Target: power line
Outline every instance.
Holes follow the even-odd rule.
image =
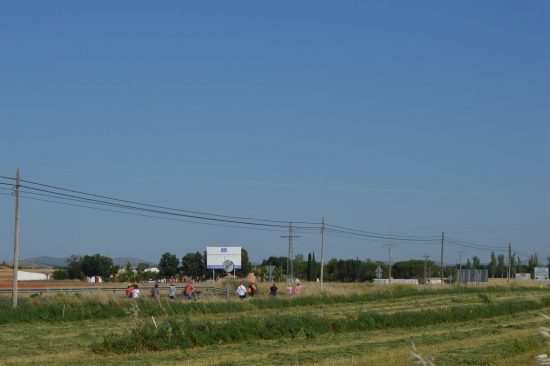
[[[426,240],[427,239],[439,239],[439,236],[428,236],[406,235],[397,235],[381,233],[349,228],[343,226],[328,224],[326,224],[327,227],[331,227],[347,231],[354,232],[361,234],[371,235],[375,235],[394,238],[398,240],[397,238],[418,239]]]
[[[483,247],[474,246],[457,243],[453,241],[449,240],[446,239],[446,243],[454,247],[461,248],[467,248],[492,252],[492,251],[499,252],[504,252],[508,249],[502,248],[504,249],[499,249]]]
[[[478,246],[482,247],[499,249],[508,248],[505,246],[494,246],[478,244],[465,241],[446,236],[446,238],[456,242],[459,243],[467,245]]]
[[[286,227],[286,225],[257,222],[244,221],[202,216],[165,211],[143,207],[138,207],[125,204],[121,204],[105,201],[89,198],[76,196],[74,195],[47,190],[26,186],[21,187],[41,192],[44,192],[66,197],[87,201],[92,204],[106,205],[125,209],[141,211],[172,216],[191,218],[196,219],[209,221],[233,223],[237,224],[272,227]]]
[[[24,196],[19,197],[31,200],[57,204],[69,206],[89,209],[107,212],[117,213],[124,214],[141,217],[152,218],[170,221],[176,221],[190,223],[194,223],[203,225],[223,227],[252,230],[262,231],[281,232],[282,230],[275,229],[271,228],[263,228],[242,226],[221,224],[218,223],[204,222],[174,218],[159,216],[142,214],[131,212],[108,209],[96,207],[75,204],[71,203],[63,202],[52,200],[42,199],[34,197]],[[0,195],[7,196],[12,196],[12,194],[0,193]]]
[[[63,191],[99,198],[142,206],[151,207],[159,209],[181,212],[198,215],[211,216],[239,220],[243,220],[265,222],[284,224],[288,224],[288,221],[257,218],[246,217],[226,215],[197,211],[180,209],[134,201],[107,196],[94,194],[65,188],[22,179],[21,182]],[[319,225],[319,223],[308,222],[304,221],[292,221],[299,224]],[[2,179],[7,177],[0,176]]]
[[[414,238],[398,237],[390,235],[386,235],[382,234],[378,235],[372,234],[362,234],[347,230],[342,230],[327,228],[326,231],[331,232],[343,234],[351,236],[360,237],[372,238],[381,239],[401,241],[422,242],[431,242],[439,240],[434,238],[428,239]]]
[[[280,231],[287,228],[289,221],[227,215],[175,208],[122,199],[75,190],[28,180],[19,180],[29,185],[19,185],[26,190],[20,192],[34,196],[53,198],[55,200],[40,199],[35,197],[21,196],[23,198],[52,203],[84,208],[174,221],[178,221],[208,225],[269,231]],[[433,244],[439,241],[439,236],[431,235],[395,235],[352,228],[331,224],[324,224],[324,230],[328,236],[364,241],[389,240],[402,242]],[[469,248],[478,250],[504,252],[508,247],[482,245],[446,236],[446,241],[454,247]],[[302,225],[292,227],[300,232],[317,231],[321,225],[320,223],[304,221],[292,221]],[[12,188],[0,187],[4,191],[14,191],[16,178],[0,176],[0,179],[15,181],[12,183],[0,182],[1,186],[7,186]],[[102,206],[116,208],[127,211],[99,208]],[[57,201],[58,200],[85,203],[86,205]],[[128,211],[146,212],[151,214],[142,214]],[[529,256],[523,252],[515,251],[524,256]],[[7,196],[12,196],[13,194],[0,193]]]

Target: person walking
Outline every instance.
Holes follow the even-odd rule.
[[[185,286],[184,293],[184,297],[189,300],[191,300],[193,297],[193,293],[194,287],[192,282]]]
[[[278,287],[277,287],[275,282],[273,282],[272,286],[270,288],[270,296],[275,297],[277,296]]]
[[[131,298],[137,299],[138,298],[140,293],[139,286],[136,284],[134,284],[133,287],[133,289],[131,293]]]
[[[246,298],[247,294],[247,289],[244,285],[242,281],[241,280],[240,284],[237,289],[237,294],[241,300],[245,298]]]
[[[127,297],[131,298],[132,296],[132,292],[133,288],[132,284],[128,284],[128,285],[125,291],[126,297]]]
[[[174,300],[175,298],[176,300],[176,287],[172,284],[170,284],[169,289],[169,295],[170,299]]]
[[[155,298],[159,298],[160,297],[160,293],[158,285],[156,282],[153,288],[151,288],[151,297]]]
[[[297,283],[294,289],[294,293],[296,296],[300,296],[302,291],[302,287],[300,283]]]
[[[290,296],[293,294],[293,288],[291,283],[288,283],[287,287],[286,288],[286,294]]]
[[[249,298],[250,297],[254,297],[256,290],[255,285],[251,283],[248,286],[247,290]]]

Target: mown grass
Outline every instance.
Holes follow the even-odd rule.
[[[193,321],[188,318],[184,320],[170,319],[155,327],[150,323],[142,323],[126,334],[113,334],[106,337],[103,341],[93,346],[93,352],[130,353],[140,351],[154,351],[177,348],[181,349],[218,344],[282,338],[312,338],[319,334],[378,330],[382,329],[419,327],[443,323],[453,323],[499,316],[544,308],[550,306],[550,297],[543,297],[537,300],[509,300],[497,303],[488,303],[482,306],[465,306],[455,307],[447,310],[443,309],[400,312],[385,314],[373,312],[360,312],[353,316],[345,318],[324,317],[315,315],[282,315],[278,316],[231,319],[225,322]]]
[[[228,343],[181,349],[177,348],[153,352],[115,353],[90,353],[90,343],[101,342],[107,332],[127,333],[133,321],[123,318],[51,323],[39,322],[0,326],[0,338],[4,337],[4,342],[0,342],[0,365],[34,366],[65,365],[178,365],[331,365],[359,366],[364,365],[410,366],[410,346],[412,340],[424,355],[434,355],[438,366],[451,365],[465,365],[476,357],[468,355],[478,353],[484,364],[506,366],[527,364],[542,349],[533,344],[533,348],[516,348],[517,354],[504,353],[501,348],[510,346],[508,341],[532,336],[540,323],[539,310],[535,310],[486,319],[476,319],[469,321],[408,328],[396,328],[367,331],[318,334],[311,338],[302,335],[266,340],[254,340],[240,344]],[[485,347],[487,352],[481,356]],[[443,358],[447,353],[452,356]],[[348,308],[344,303],[341,308]]]
[[[59,294],[51,297],[36,297],[23,299],[17,309],[13,309],[8,301],[0,301],[0,324],[39,321],[50,321],[55,322],[63,320],[68,321],[92,319],[105,319],[115,317],[126,317],[138,312],[141,316],[236,313],[262,311],[260,310],[299,308],[299,307],[378,302],[382,300],[427,297],[438,295],[479,294],[481,301],[490,301],[489,295],[497,295],[525,293],[543,293],[544,289],[518,287],[514,288],[493,287],[481,288],[448,288],[435,290],[429,289],[419,290],[414,287],[398,287],[396,288],[382,288],[364,293],[332,296],[328,295],[295,297],[256,298],[246,301],[202,300],[195,302],[143,299],[138,300],[109,296],[104,294],[91,296],[78,294],[70,295]]]

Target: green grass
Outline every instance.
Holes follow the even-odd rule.
[[[512,300],[473,306],[464,306],[447,309],[413,311],[384,314],[373,312],[360,312],[356,316],[344,318],[332,318],[315,315],[284,315],[272,317],[245,317],[222,322],[194,321],[187,319],[182,321],[176,320],[165,321],[157,328],[148,322],[144,322],[127,334],[116,334],[108,336],[103,341],[92,348],[96,352],[114,352],[127,353],[139,351],[172,349],[177,348],[184,349],[192,347],[226,343],[234,343],[255,340],[285,338],[313,338],[317,334],[365,331],[384,329],[417,327],[445,323],[454,323],[483,318],[488,318],[545,308],[550,305],[550,297],[544,297],[537,300]]]
[[[368,292],[341,296],[317,296],[265,298],[255,298],[248,301],[208,301],[188,302],[164,300],[156,301],[149,299],[143,299],[135,300],[108,295],[92,296],[76,294],[70,295],[60,294],[49,297],[35,297],[23,299],[17,309],[12,309],[11,303],[5,300],[0,302],[0,324],[39,321],[70,321],[92,319],[104,319],[116,317],[128,317],[133,311],[137,311],[143,316],[237,313],[267,310],[287,310],[293,308],[303,308],[307,306],[323,306],[353,304],[378,303],[384,300],[395,300],[409,298],[419,299],[445,295],[467,295],[478,294],[481,301],[487,302],[491,301],[489,296],[501,296],[509,294],[517,295],[527,293],[545,293],[546,289],[489,287],[487,288],[450,288],[438,290],[426,289],[421,291],[414,288],[381,289]],[[460,297],[454,297],[457,303],[461,302]]]
[[[422,355],[433,355],[437,365],[530,365],[537,354],[550,352],[537,336],[537,328],[542,325],[539,312],[550,313],[550,299],[548,290],[512,288],[420,290],[408,288],[364,288],[357,286],[357,294],[310,296],[295,298],[255,298],[250,301],[201,300],[200,302],[133,300],[111,296],[67,295],[27,298],[19,309],[13,311],[8,303],[0,305],[0,365],[299,365],[367,365],[410,366],[411,341]],[[153,327],[152,314],[160,328]],[[65,304],[65,318],[61,313]]]

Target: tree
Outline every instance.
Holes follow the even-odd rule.
[[[491,254],[491,259],[489,265],[489,272],[491,277],[494,279],[497,268],[497,260],[496,255],[494,251],[492,251]]]
[[[501,276],[502,279],[506,273],[506,264],[504,255],[500,254],[497,258],[497,274]]]
[[[82,272],[89,277],[100,276],[106,279],[110,277],[114,274],[114,268],[112,259],[108,257],[98,254],[93,255],[86,255],[82,257],[80,263]]]
[[[68,275],[70,279],[82,279],[84,276],[82,272],[81,265],[80,260],[81,262],[81,260],[80,256],[75,255],[71,255],[67,260],[67,267]]]
[[[252,266],[249,260],[248,251],[247,253],[246,249],[242,248],[241,253],[241,269],[236,271],[237,276],[243,277],[248,275],[252,268]]]
[[[471,262],[469,258],[467,258],[466,267],[468,269],[473,269],[472,263]]]
[[[198,278],[202,277],[205,271],[205,265],[201,253],[197,251],[198,252],[192,252],[185,254],[182,260],[182,264],[181,271],[184,276],[198,277]]]
[[[294,269],[294,273],[296,278],[305,278],[307,275],[306,260],[305,262],[304,255],[302,254],[297,254],[294,259],[293,265]]]
[[[472,259],[472,265],[473,269],[480,269],[481,267],[480,258],[476,256],[473,256]]]
[[[261,265],[265,266],[268,265],[273,265],[278,268],[279,267],[283,266],[284,268],[286,265],[287,257],[278,257],[270,256],[269,258],[262,261]]]
[[[334,258],[327,263],[326,268],[326,276],[329,280],[333,281],[350,282],[362,281],[366,280],[366,268],[359,259],[338,260]]]
[[[53,279],[58,280],[64,280],[69,279],[69,275],[68,270],[64,269],[56,269],[52,274]]]
[[[398,278],[411,279],[417,279],[422,280],[424,277],[424,268],[425,260],[409,260],[407,261],[400,261],[395,263],[392,267],[392,277]],[[434,261],[430,260],[426,260],[426,268],[428,271],[428,277],[431,268],[438,268]]]
[[[529,266],[529,271],[532,271],[534,268],[539,266],[539,261],[537,253],[532,254],[534,255],[529,256],[528,264]]]
[[[139,273],[143,272],[151,266],[147,263],[141,262],[136,266],[136,271]]]
[[[315,252],[313,252],[312,257],[312,278],[311,280],[313,281],[317,279],[319,277],[320,265],[317,264],[315,257]]]
[[[165,278],[174,278],[178,274],[179,264],[179,260],[176,255],[166,252],[161,257],[159,263],[159,271],[161,276]]]

